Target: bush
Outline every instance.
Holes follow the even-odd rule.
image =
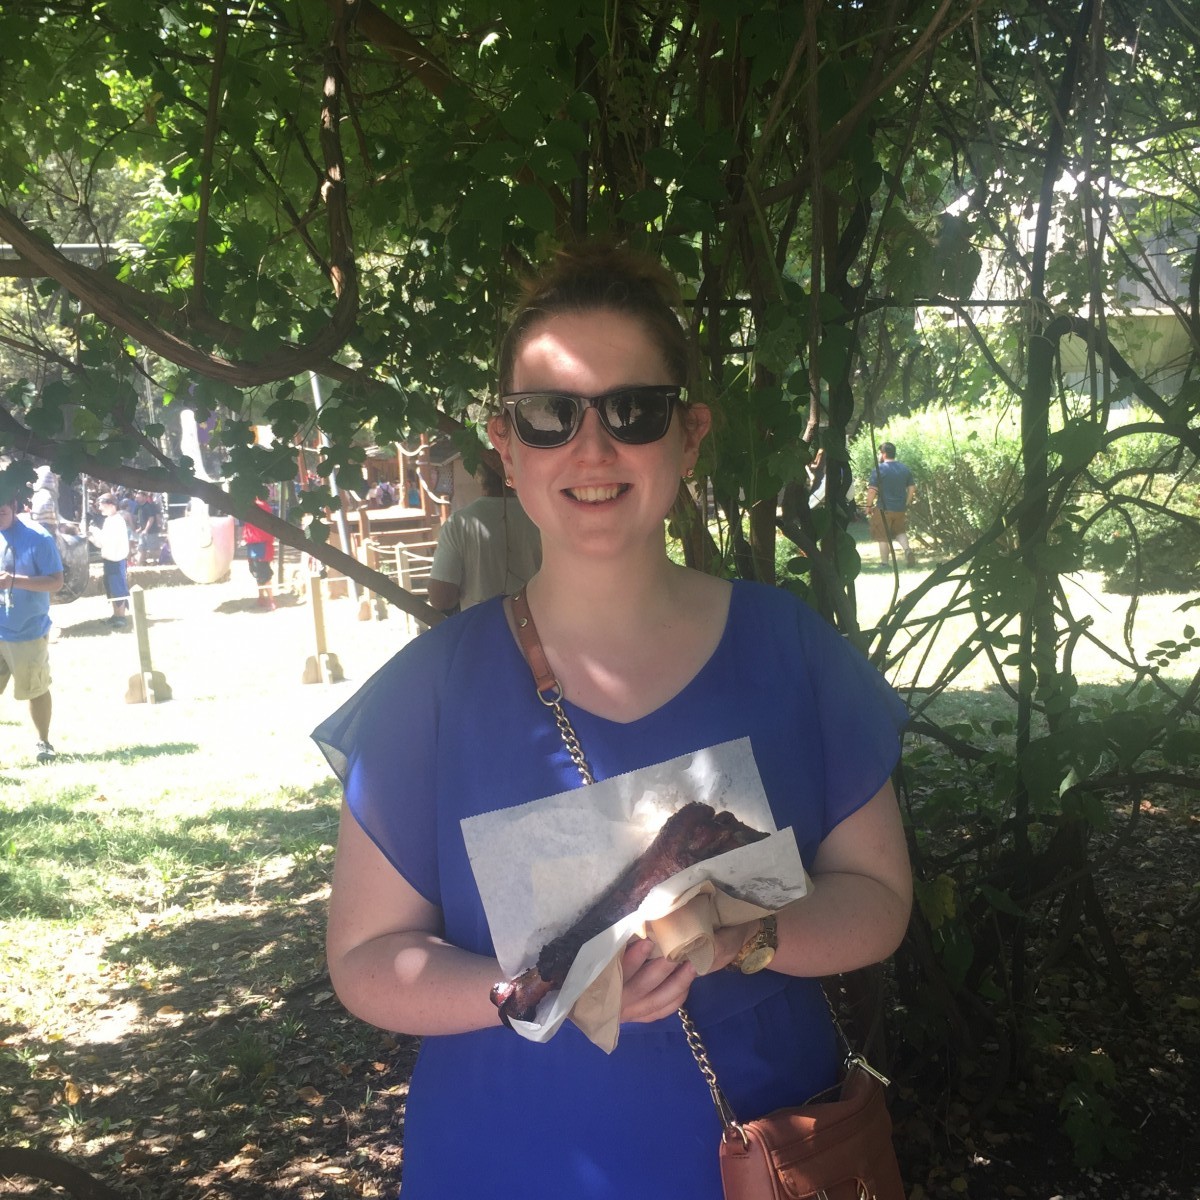
[[[1168,433],[1137,432],[1117,437],[1107,451],[1095,458],[1076,495],[1073,519],[1084,523],[1084,566],[1104,573],[1106,589],[1121,593],[1190,590],[1200,575],[1200,503],[1194,481],[1199,471],[1194,456]],[[880,443],[890,441],[897,445],[897,457],[912,469],[917,485],[917,502],[909,511],[909,533],[945,554],[956,554],[974,543],[996,518],[1019,499],[1022,467],[1016,414],[991,410],[965,414],[931,410],[896,420],[873,438],[865,428],[849,449],[861,499]],[[1135,411],[1130,414],[1134,424],[1155,420],[1152,416]]]
[[[1195,457],[1167,434],[1140,432],[1119,438],[1093,465],[1094,487],[1080,497],[1080,512],[1088,522],[1085,540],[1087,565],[1104,573],[1106,589],[1120,594],[1192,590],[1200,571],[1200,505],[1195,484],[1197,469]]]
[[[1017,497],[1021,470],[1019,437],[1014,416],[989,412],[967,415],[931,410],[894,421],[885,432],[877,432],[873,443],[868,429],[863,431],[849,449],[856,480],[861,480],[861,498],[880,443],[891,440],[897,447],[897,458],[908,466],[916,479],[917,501],[909,511],[909,534],[949,555],[970,546]]]
[[[1104,510],[1090,526],[1086,540],[1086,565],[1104,573],[1106,590],[1122,594],[1153,592],[1184,592],[1194,589],[1200,574],[1200,507],[1194,495],[1186,498],[1176,493],[1170,510],[1152,511],[1126,501]]]

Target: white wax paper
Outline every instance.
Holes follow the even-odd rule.
[[[637,911],[582,946],[561,990],[547,996],[539,1007],[537,1022],[513,1022],[522,1035],[541,1042],[554,1034],[579,996],[622,950],[631,934],[643,924],[672,910],[678,897],[706,879],[732,895],[773,911],[808,893],[808,882],[791,829],[777,832],[747,737],[520,806],[471,817],[462,822],[463,836],[503,974],[510,979],[535,962],[543,945],[567,930],[649,845],[672,812],[695,800],[731,812],[748,826],[771,834],[765,839],[694,865],[654,889]]]

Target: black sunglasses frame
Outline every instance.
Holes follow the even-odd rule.
[[[667,434],[676,404],[686,404],[686,388],[678,385],[633,385],[613,389],[595,396],[583,396],[571,393],[546,390],[505,394],[501,398],[501,404],[518,439],[531,448],[557,448],[569,444],[578,433],[588,407],[595,408],[602,425],[608,434],[620,443],[630,445],[647,445],[659,440]],[[573,407],[573,421],[560,440],[531,440],[522,434],[521,422],[518,412],[521,401],[536,397],[549,397],[570,402]],[[666,408],[661,430],[648,437],[628,437],[628,431],[613,424],[605,407],[607,401],[632,395],[637,400],[665,401]]]

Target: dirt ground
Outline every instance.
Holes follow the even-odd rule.
[[[89,1174],[73,1181],[72,1194],[101,1200],[333,1200],[394,1195],[402,1164],[404,1105],[417,1042],[366,1028],[344,1012],[331,992],[321,956],[328,861],[310,860],[283,877],[254,882],[232,873],[196,882],[208,891],[210,916],[194,895],[188,921],[145,920],[127,947],[71,946],[71,954],[94,954],[107,962],[106,972],[74,980],[72,1006],[53,1035],[0,1022],[0,1196],[49,1197],[64,1194],[29,1172],[38,1165],[12,1153],[18,1147],[54,1154]],[[1073,944],[1038,1002],[1080,1042],[1105,1051],[1117,1069],[1108,1097],[1120,1122],[1133,1136],[1133,1157],[1086,1170],[1075,1165],[1057,1104],[1066,1067],[1045,1050],[1029,1066],[1027,1082],[980,1112],[994,1066],[983,1055],[967,1088],[950,1093],[941,1062],[909,1059],[897,1046],[893,1105],[897,1142],[910,1197],[1053,1200],[1196,1200],[1200,1195],[1200,1002],[1200,900],[1200,813],[1193,798],[1147,796],[1127,841],[1117,831],[1098,885],[1122,957],[1136,984],[1140,1016],[1102,954]],[[184,965],[168,994],[147,992],[120,966],[130,956]],[[337,801],[327,789],[311,801],[330,809]]]

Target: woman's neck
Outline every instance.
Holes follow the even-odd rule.
[[[680,569],[667,558],[664,548],[648,548],[644,553],[624,556],[618,561],[544,551],[542,566],[528,589],[531,605],[537,614],[563,631],[574,628],[584,630],[596,627],[597,622],[610,626],[615,622],[652,621],[657,614],[671,612]]]
[[[546,656],[567,699],[598,716],[621,722],[635,720],[659,708],[687,685],[713,653],[724,629],[729,599],[728,583],[672,564],[664,553],[636,562],[578,562],[551,553],[528,587],[530,605]]]

